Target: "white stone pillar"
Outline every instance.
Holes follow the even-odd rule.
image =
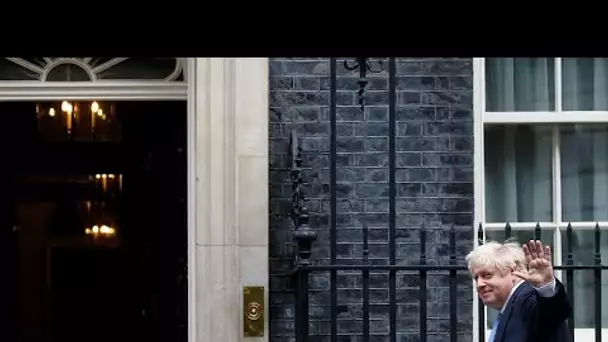
[[[190,155],[192,160],[190,165],[191,181],[196,183],[189,197],[194,199],[190,204],[190,266],[189,283],[190,329],[189,342],[268,341],[268,118],[268,60],[264,58],[255,59],[241,58],[196,58],[189,61],[188,82],[191,119],[190,138],[195,149]],[[261,338],[247,338],[243,336],[243,286],[263,286],[265,290],[265,336]]]

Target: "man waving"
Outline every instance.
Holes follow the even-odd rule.
[[[484,304],[499,311],[498,317],[495,322],[488,342],[571,342],[566,322],[573,309],[567,299],[563,284],[554,275],[551,257],[551,249],[537,240],[531,240],[522,247],[516,243],[504,243],[490,242],[475,248],[466,258],[469,269],[476,283],[479,295]]]

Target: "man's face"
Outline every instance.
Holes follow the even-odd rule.
[[[485,305],[499,310],[502,307],[515,283],[515,276],[513,276],[511,270],[503,273],[496,269],[480,268],[473,268],[472,273],[477,285],[477,289],[480,296]]]

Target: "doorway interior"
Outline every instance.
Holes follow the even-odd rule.
[[[0,287],[5,318],[2,322],[3,340],[16,342],[129,341],[187,341],[187,129],[187,101],[57,101],[53,102],[0,102],[0,157],[3,161],[0,171],[0,259],[3,275]]]

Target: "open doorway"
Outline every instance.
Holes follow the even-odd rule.
[[[0,102],[0,157],[3,162],[0,169],[0,264],[2,275],[0,288],[3,340],[16,342],[129,341],[187,341],[187,309],[186,126],[186,101],[128,101],[106,102],[85,101],[55,102]]]

